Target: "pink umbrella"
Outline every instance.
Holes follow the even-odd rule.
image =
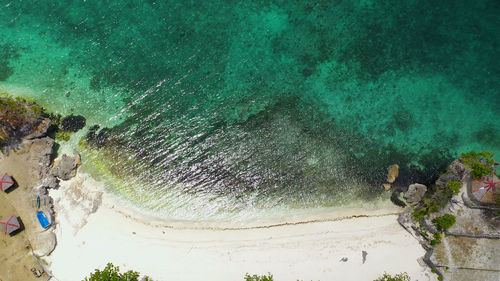
[[[0,221],[0,225],[5,235],[9,234],[15,231],[20,228],[20,225],[18,220],[16,216],[14,215],[13,215],[8,218],[2,221]]]
[[[10,176],[6,173],[1,177],[0,182],[0,189],[1,191],[5,191],[10,188],[10,187],[14,185],[14,182]]]
[[[496,203],[496,189],[497,185],[500,185],[500,179],[495,176],[487,176],[479,180],[474,179],[472,183],[472,195],[479,201],[483,203]]]

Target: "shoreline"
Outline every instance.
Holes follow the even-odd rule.
[[[416,280],[436,280],[434,276],[427,267],[419,265],[417,259],[424,256],[425,251],[416,240],[398,224],[396,214],[363,215],[356,217],[332,219],[332,213],[328,218],[300,222],[237,228],[172,226],[148,221],[146,217],[139,213],[132,214],[118,202],[121,200],[101,189],[98,182],[79,173],[75,178],[62,183],[58,190],[51,190],[56,214],[58,246],[48,258],[54,275],[62,281],[81,280],[96,268],[103,268],[108,261],[124,269],[136,270],[157,280],[241,280],[246,272],[264,274],[270,271],[277,280],[303,279],[308,280],[330,280],[337,277],[346,280],[374,280],[385,272],[393,274],[405,271]],[[75,207],[68,209],[71,194],[78,186],[91,194],[102,192],[100,206],[81,223],[82,211]],[[82,261],[76,265],[66,258],[72,255],[77,257]],[[367,263],[363,264],[360,259],[362,250],[368,253]],[[225,265],[233,268],[229,273],[223,269]],[[198,268],[190,274],[188,267]],[[246,262],[235,262],[235,256]],[[348,258],[347,262],[340,261],[344,256]],[[83,200],[83,206],[92,206]],[[186,259],[184,264],[178,259]],[[355,270],[355,266],[364,266]],[[308,267],[300,267],[305,263]]]
[[[105,205],[106,208],[114,209],[118,213],[134,221],[144,223],[145,220],[149,226],[181,230],[215,230],[220,231],[260,229],[273,228],[277,227],[339,221],[360,218],[382,217],[398,215],[404,211],[403,208],[393,205],[374,206],[374,204],[365,204],[371,207],[364,208],[360,206],[350,206],[310,208],[297,209],[293,211],[289,209],[285,210],[287,212],[278,216],[273,212],[260,219],[248,219],[244,218],[238,221],[225,220],[217,222],[211,221],[186,220],[178,219],[166,218],[149,210],[140,208],[129,202],[117,195],[106,190],[105,184],[96,180],[86,173],[79,171],[75,178],[60,183],[63,189],[72,189],[71,193],[77,190],[69,187],[75,184],[92,193],[96,193],[98,198],[91,199],[100,202],[90,202],[90,204],[98,203],[97,208]],[[49,193],[53,199],[54,195],[60,200],[64,200],[63,195],[57,190],[51,190]]]

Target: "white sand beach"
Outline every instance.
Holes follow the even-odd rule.
[[[258,274],[272,273],[277,280],[374,280],[385,272],[392,273],[407,272],[413,280],[436,280],[436,276],[416,261],[424,255],[424,250],[412,236],[397,224],[396,207],[378,212],[375,216],[346,219],[335,219],[335,214],[315,215],[319,220],[315,222],[245,229],[211,229],[192,227],[171,227],[154,222],[145,216],[125,214],[114,196],[103,191],[101,185],[80,172],[77,177],[62,183],[60,188],[49,193],[55,199],[57,247],[48,258],[52,272],[58,281],[81,280],[96,268],[103,268],[109,261],[125,270],[136,270],[157,280],[243,280],[245,273]],[[362,261],[362,250],[367,252],[366,261]]]

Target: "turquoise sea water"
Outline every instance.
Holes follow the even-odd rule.
[[[5,1],[0,4],[0,90],[32,97],[52,111],[85,115],[89,126],[96,124],[110,128],[114,139],[100,152],[88,151],[89,162],[118,183],[115,191],[135,202],[174,218],[199,212],[209,216],[227,212],[286,206],[295,208],[337,206],[354,199],[369,200],[381,194],[387,166],[397,163],[402,167],[398,185],[432,179],[452,157],[469,150],[489,150],[500,153],[500,2],[496,1],[211,1]]]

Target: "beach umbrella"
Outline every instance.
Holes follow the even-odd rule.
[[[0,189],[1,191],[5,191],[14,185],[14,182],[10,176],[6,173],[4,173],[0,180]]]
[[[0,224],[2,231],[5,235],[9,234],[15,231],[20,228],[20,225],[18,220],[16,216],[14,215],[13,215],[8,218],[4,220],[1,221]]]
[[[496,196],[496,188],[500,186],[500,179],[496,176],[486,176],[479,180],[473,179],[471,186],[472,196],[478,201],[482,203],[495,203],[497,199]]]

